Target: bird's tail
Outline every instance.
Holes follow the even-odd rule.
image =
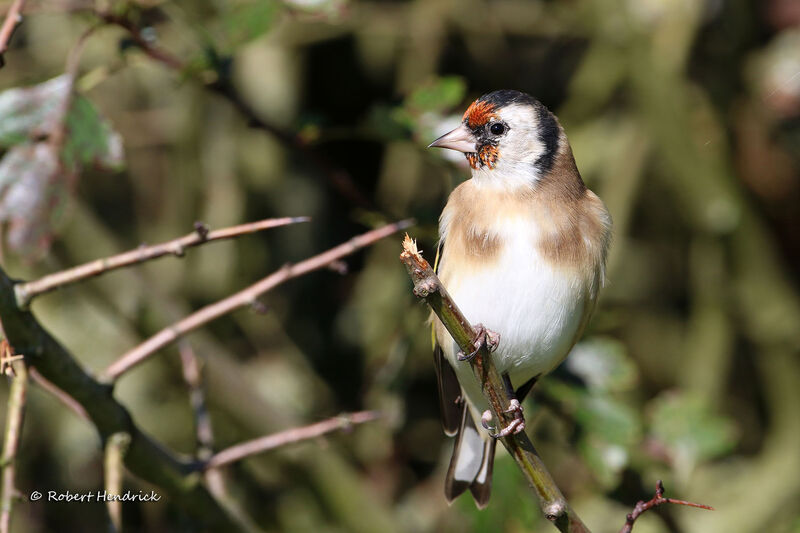
[[[461,422],[445,482],[445,495],[449,503],[469,488],[479,510],[485,508],[490,498],[493,464],[496,444],[496,440],[480,433],[476,426],[470,413],[470,409],[465,406]]]

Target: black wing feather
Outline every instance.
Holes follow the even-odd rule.
[[[449,436],[453,436],[458,432],[461,422],[464,405],[460,398],[461,394],[461,390],[455,373],[452,367],[445,357],[441,348],[437,345],[434,350],[434,364],[436,371],[439,395],[440,407],[444,432]]]

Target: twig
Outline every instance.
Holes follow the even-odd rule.
[[[189,390],[190,402],[194,416],[197,448],[196,455],[203,462],[207,461],[213,453],[213,434],[210,417],[207,411],[202,381],[202,371],[200,363],[190,344],[185,340],[179,343],[179,350],[183,376]]]
[[[211,422],[206,405],[203,381],[203,367],[191,345],[188,341],[184,340],[179,343],[179,347],[183,376],[189,390],[190,400],[194,416],[197,446],[195,455],[200,463],[205,463],[213,456],[213,434]],[[240,501],[230,493],[224,471],[217,469],[203,471],[203,477],[210,493],[225,510],[231,518],[237,522],[240,530],[246,533],[263,533],[251,516],[247,513]]]
[[[0,29],[0,69],[5,65],[4,54],[8,49],[10,40],[13,34],[23,19],[21,12],[26,0],[14,0],[8,11],[5,19]]]
[[[400,259],[405,265],[414,284],[413,294],[425,301],[439,318],[464,353],[472,353],[477,347],[472,344],[476,334],[469,322],[456,305],[429,264],[417,249],[415,242],[406,234]],[[563,533],[590,533],[588,529],[568,504],[526,434],[521,432],[501,439],[504,445],[514,459],[537,494],[540,506],[546,519],[550,521]],[[495,419],[506,426],[513,420],[513,416],[505,412],[511,400],[499,374],[484,344],[478,353],[470,362],[473,370],[492,409]]]
[[[131,439],[130,434],[123,432],[119,432],[111,435],[106,441],[104,462],[105,478],[105,489],[107,495],[119,495],[122,493],[124,474],[124,457],[130,445]],[[111,523],[111,531],[114,533],[120,533],[122,530],[122,501],[117,499],[111,498],[106,501],[106,503]]]
[[[162,348],[189,332],[240,307],[251,305],[264,293],[285,282],[321,268],[375,242],[412,225],[413,220],[406,220],[390,224],[355,237],[344,243],[320,254],[293,265],[289,264],[254,284],[224,299],[205,307],[177,322],[163,329],[139,345],[130,350],[106,368],[103,374],[104,381],[111,382]]]
[[[57,113],[57,119],[52,120],[52,130],[47,133],[48,141],[54,154],[60,154],[66,141],[68,130],[67,124],[69,112],[75,97],[74,85],[79,71],[80,59],[88,39],[98,27],[90,26],[81,35],[69,51],[65,65],[65,74],[67,81],[66,94]],[[75,169],[67,169],[62,157],[58,157],[60,170],[64,175],[75,174]]]
[[[38,280],[15,285],[17,304],[20,309],[25,309],[35,297],[61,287],[116,269],[133,265],[168,255],[182,257],[186,249],[213,241],[232,238],[280,226],[309,221],[310,217],[286,217],[260,221],[212,231],[202,224],[196,222],[195,231],[183,237],[155,245],[142,247],[106,258],[96,260],[63,271],[48,275]]]
[[[83,406],[71,396],[41,375],[35,367],[29,367],[29,375],[32,381],[41,387],[46,391],[52,395],[75,414],[84,419],[89,420],[89,416]]]
[[[666,503],[693,507],[708,510],[715,510],[709,506],[676,499],[663,497],[664,491],[664,487],[662,481],[658,480],[656,486],[656,491],[654,497],[646,502],[640,501],[636,504],[633,511],[626,516],[626,522],[619,533],[631,533],[635,522],[639,516],[650,509]]]
[[[12,381],[7,410],[7,417],[1,463],[2,469],[2,493],[0,497],[0,533],[8,533],[10,529],[11,514],[13,503],[18,496],[18,492],[15,486],[15,462],[22,430],[28,381],[26,364],[19,364],[15,370],[15,376]]]
[[[98,10],[94,12],[96,16],[108,24],[116,25],[126,30],[135,44],[147,55],[156,60],[166,65],[172,69],[180,71],[184,70],[185,64],[179,58],[164,50],[152,44],[151,41],[143,36],[140,29],[128,18],[111,12]]]
[[[296,442],[312,439],[337,430],[346,430],[352,426],[372,421],[381,417],[381,413],[374,411],[362,411],[354,413],[341,415],[312,425],[291,429],[242,443],[228,448],[214,455],[205,465],[205,469],[214,469],[246,458],[257,454]]]
[[[12,364],[15,361],[24,359],[24,355],[15,355],[13,348],[8,342],[7,339],[0,339],[0,375],[8,375],[13,376],[15,372],[14,368]]]

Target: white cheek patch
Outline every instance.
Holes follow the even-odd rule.
[[[497,115],[507,124],[509,129],[507,133],[498,139],[498,158],[493,168],[484,167],[473,170],[472,177],[477,186],[495,189],[513,189],[523,186],[530,186],[536,183],[540,176],[535,164],[545,151],[545,147],[541,141],[538,130],[537,110],[528,105],[512,104],[503,108]]]

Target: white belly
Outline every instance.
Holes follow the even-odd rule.
[[[551,371],[566,357],[575,341],[588,303],[589,283],[575,271],[557,267],[546,261],[536,251],[529,221],[521,220],[502,231],[504,244],[499,260],[484,268],[461,268],[457,265],[448,264],[446,246],[439,271],[446,288],[471,324],[481,324],[500,335],[499,346],[492,356],[500,373],[508,373],[515,388],[519,387],[531,378]],[[455,369],[463,389],[478,412],[488,408],[476,380],[468,363],[456,361],[457,345],[449,338],[449,342],[440,342],[445,354]]]

